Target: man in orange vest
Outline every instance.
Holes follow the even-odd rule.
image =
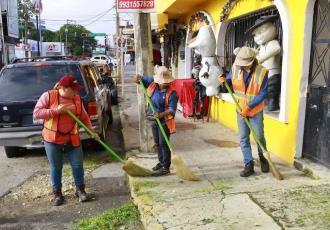
[[[171,83],[175,80],[171,75],[170,71],[164,66],[160,66],[153,77],[149,76],[145,76],[141,77],[140,75],[135,75],[135,82],[138,83],[141,79],[147,89],[148,95],[150,98],[156,111],[157,112],[153,113],[149,105],[147,111],[147,119],[150,120],[155,144],[157,148],[158,156],[158,163],[152,168],[155,176],[160,176],[165,175],[170,173],[171,158],[171,154],[170,150],[167,145],[159,127],[155,119],[155,117],[159,118],[162,125],[169,140],[171,134],[175,133],[175,123],[174,118],[177,107],[178,97],[176,92],[174,88]]]
[[[66,113],[66,109],[68,109],[78,117],[89,129],[93,130],[89,117],[85,110],[78,92],[83,89],[83,86],[79,84],[74,76],[70,75],[64,75],[58,83],[57,89],[50,90],[42,94],[37,103],[33,112],[33,117],[37,119],[44,119],[44,127],[42,133],[46,154],[50,164],[50,172],[54,196],[53,205],[56,206],[63,204],[64,200],[61,189],[62,185],[61,181],[62,177],[63,156],[67,155],[72,168],[73,176],[76,187],[76,195],[79,199],[80,202],[88,201],[88,197],[85,191],[83,160],[83,153],[80,141],[78,124]],[[95,134],[94,138],[98,141],[99,135]]]
[[[244,170],[240,172],[240,177],[247,177],[254,174],[254,164],[250,141],[250,128],[245,124],[244,118],[248,119],[259,137],[263,145],[266,147],[266,143],[264,135],[263,113],[264,105],[264,101],[267,92],[268,74],[268,70],[257,63],[256,56],[256,52],[254,49],[247,47],[241,47],[237,53],[235,61],[226,78],[224,75],[218,77],[221,84],[225,81],[233,88],[234,94],[238,102],[242,109],[242,112],[237,113],[237,119],[240,137],[240,144],[243,155],[245,165]],[[269,172],[269,166],[268,162],[264,156],[260,147],[258,145],[258,153],[261,165],[261,171],[265,173]]]

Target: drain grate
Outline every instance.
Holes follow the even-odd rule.
[[[238,143],[231,141],[222,140],[216,139],[204,139],[204,140],[206,143],[214,145],[219,147],[226,148],[235,148],[240,146],[239,143]]]

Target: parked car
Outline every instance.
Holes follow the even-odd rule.
[[[110,65],[102,64],[98,64],[96,65],[98,69],[98,70],[102,77],[101,83],[105,85],[110,91],[111,95],[111,104],[113,105],[117,105],[118,103],[118,98],[117,87],[112,77],[111,76],[111,70],[109,66]]]
[[[111,97],[110,90],[98,83],[101,77],[93,63],[89,61],[57,60],[38,61],[35,59],[28,62],[16,63],[5,66],[0,73],[0,146],[4,146],[7,157],[15,157],[21,154],[20,150],[27,148],[43,147],[42,142],[41,131],[43,127],[43,120],[34,120],[32,114],[36,103],[42,93],[53,88],[53,87],[64,74],[71,74],[75,76],[80,84],[84,85],[84,89],[80,94],[86,110],[90,117],[93,127],[100,136],[104,136],[107,125],[112,122]],[[80,131],[82,140],[91,139],[82,129]]]
[[[111,62],[111,58],[110,60],[109,56],[105,55],[97,55],[93,56],[90,60],[98,64],[110,64]]]

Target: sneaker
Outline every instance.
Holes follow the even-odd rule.
[[[160,169],[161,167],[162,169],[162,167],[161,163],[157,163],[152,169],[154,171],[156,171]]]
[[[258,158],[260,159],[261,171],[264,173],[268,173],[269,171],[269,164],[267,160],[264,156]]]
[[[240,176],[243,177],[248,177],[255,173],[254,170],[254,162],[252,161],[246,164],[245,165],[244,170],[240,172]]]
[[[53,189],[53,191],[54,197],[52,201],[53,205],[54,206],[58,206],[63,204],[64,202],[64,198],[62,194],[61,189]]]
[[[161,168],[154,172],[153,175],[154,176],[161,176],[166,175],[170,173],[170,170],[166,168],[162,167]]]
[[[79,198],[79,202],[84,202],[89,200],[89,198],[86,192],[85,191],[85,185],[84,185],[77,187],[76,194],[75,192],[76,197],[78,197]]]

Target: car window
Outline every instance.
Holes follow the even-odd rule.
[[[40,66],[29,66],[9,68],[4,69],[0,77],[0,101],[3,102],[19,101],[30,100],[35,100],[39,98],[43,92],[52,89],[62,76],[66,74],[71,74],[75,76],[80,84],[83,84],[83,80],[79,69],[77,65],[44,65]],[[82,98],[86,95],[86,92],[84,89],[81,93]]]
[[[100,59],[100,57],[92,57],[95,59]]]
[[[106,58],[105,57],[101,57],[102,60],[106,60]]]

